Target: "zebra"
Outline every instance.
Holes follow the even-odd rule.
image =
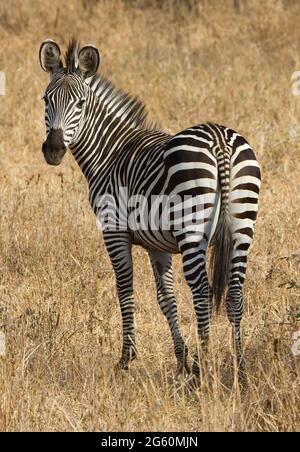
[[[188,374],[200,380],[208,348],[210,324],[213,310],[213,298],[218,310],[223,299],[233,334],[238,370],[241,378],[246,377],[241,338],[241,323],[243,311],[243,287],[247,265],[247,258],[257,216],[261,174],[254,152],[246,140],[237,132],[225,126],[209,123],[193,126],[172,136],[150,122],[144,105],[137,99],[124,92],[98,73],[100,58],[98,49],[93,44],[82,47],[74,37],[69,43],[63,62],[60,47],[52,40],[45,40],[41,45],[39,53],[40,66],[50,75],[50,82],[45,91],[45,107],[46,141],[41,145],[45,160],[49,165],[59,165],[69,148],[87,180],[90,204],[97,218],[107,209],[106,196],[112,196],[124,214],[132,214],[128,199],[121,209],[120,189],[126,187],[129,197],[140,196],[151,202],[152,197],[161,195],[187,197],[191,208],[200,207],[202,216],[193,228],[183,223],[176,228],[173,222],[169,228],[132,227],[127,220],[122,228],[103,227],[103,239],[114,270],[122,319],[123,343],[119,369],[127,369],[137,355],[135,338],[132,247],[137,244],[147,250],[155,278],[158,303],[168,323],[177,360],[177,372]],[[173,281],[172,254],[181,254],[185,279],[191,290],[196,318],[199,343],[190,367],[188,359],[188,348],[180,330]],[[207,253],[210,245],[213,249],[211,263],[212,277],[210,283],[207,265]],[[149,209],[159,216],[159,206],[154,200]],[[176,214],[178,203],[169,209],[171,216]]]

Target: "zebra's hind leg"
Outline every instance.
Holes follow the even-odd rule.
[[[242,384],[246,381],[245,362],[243,356],[241,338],[241,324],[243,309],[243,293],[241,285],[237,280],[233,280],[228,290],[226,298],[226,305],[228,318],[232,326],[232,334],[236,357],[237,362],[239,379]]]
[[[118,296],[121,310],[123,331],[123,341],[122,354],[119,363],[119,367],[127,371],[129,363],[136,358],[135,336],[134,327],[134,307],[133,284],[133,272],[131,246],[131,240],[129,234],[120,232],[109,232],[105,231],[103,235],[106,247],[108,252],[115,272]]]
[[[231,271],[228,289],[226,297],[226,306],[228,318],[232,326],[233,342],[234,344],[237,362],[239,379],[241,384],[246,384],[245,362],[243,356],[241,337],[241,324],[243,313],[243,307],[244,303],[243,296],[243,285],[245,276],[247,261],[247,257],[246,253],[250,243],[240,244],[238,241],[235,245],[232,255]]]
[[[190,374],[190,370],[187,361],[188,353],[188,349],[183,339],[179,329],[177,312],[177,308],[173,284],[172,256],[171,254],[157,251],[150,251],[149,255],[155,278],[157,291],[157,297],[159,305],[168,322],[173,340],[175,353],[177,360],[177,374],[181,374],[185,371]]]
[[[211,317],[212,315],[212,289],[209,283],[206,270],[206,261],[207,241],[204,239],[197,243],[181,242],[181,246],[183,262],[183,267],[186,280],[192,292],[193,297],[193,301],[197,322],[197,329],[200,343],[195,354],[192,368],[192,372],[196,379],[200,380],[201,367],[207,363],[207,355]]]

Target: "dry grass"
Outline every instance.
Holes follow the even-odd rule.
[[[52,0],[50,9],[40,0],[33,2],[12,0],[0,5],[0,67],[7,75],[7,95],[0,99],[0,326],[7,334],[7,357],[0,360],[0,431],[74,430],[265,431],[292,431],[300,428],[300,398],[299,359],[291,354],[292,334],[300,328],[296,317],[300,310],[300,256],[296,253],[300,249],[299,139],[300,98],[291,95],[291,74],[300,68],[300,2],[272,0],[243,2],[239,14],[233,7],[233,1],[203,1],[191,12],[180,2],[128,1],[71,1],[62,7],[59,0]],[[120,317],[109,260],[88,205],[85,182],[70,155],[58,169],[47,167],[40,151],[45,136],[42,97],[48,78],[40,69],[37,54],[40,43],[45,37],[53,37],[64,47],[71,34],[80,36],[83,43],[94,42],[102,50],[102,72],[128,91],[138,95],[146,102],[153,118],[157,118],[170,131],[176,132],[190,125],[211,120],[231,126],[244,134],[256,151],[263,170],[263,187],[255,239],[252,249],[245,292],[247,301],[243,325],[246,359],[248,364],[249,388],[241,397],[231,369],[230,330],[224,313],[213,321],[210,359],[212,364],[213,383],[194,393],[185,393],[183,382],[176,382],[172,374],[175,364],[169,331],[156,303],[153,280],[146,254],[142,249],[135,249],[135,285],[139,358],[128,373],[120,373],[115,367],[121,347]],[[195,325],[190,294],[182,275],[180,259],[175,258],[175,274],[181,325],[191,349],[195,343]],[[298,135],[293,139],[289,133],[292,127]]]

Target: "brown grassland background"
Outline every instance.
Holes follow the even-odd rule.
[[[0,98],[0,329],[6,334],[7,352],[0,360],[0,431],[34,430],[103,431],[177,431],[294,431],[300,428],[300,357],[294,357],[291,350],[293,332],[299,331],[300,293],[300,98],[292,95],[292,73],[300,69],[300,1],[273,0],[209,1],[76,0],[64,2],[53,0],[48,4],[41,0],[0,1],[0,68],[7,76],[7,94]],[[187,391],[184,380],[176,380],[173,374],[176,366],[169,330],[156,302],[155,288],[146,252],[139,248],[134,249],[137,342],[139,358],[126,374],[116,368],[121,346],[121,322],[111,266],[87,199],[86,183],[70,154],[59,168],[48,167],[42,158],[41,145],[45,138],[43,93],[48,81],[38,63],[38,49],[43,38],[52,37],[64,48],[73,33],[84,44],[92,42],[99,47],[102,58],[101,72],[122,88],[141,98],[149,108],[151,118],[158,120],[166,130],[174,133],[193,124],[212,121],[227,125],[241,132],[255,149],[262,168],[263,180],[259,214],[245,285],[246,304],[243,325],[243,332],[249,387],[241,394],[234,374],[229,324],[224,311],[213,319],[210,353],[212,380],[197,391]],[[184,281],[179,256],[174,259],[176,290],[182,329],[192,352],[196,341],[194,316],[190,292]]]

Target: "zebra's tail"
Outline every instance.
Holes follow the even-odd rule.
[[[221,193],[221,206],[219,218],[213,240],[214,249],[213,250],[211,265],[212,269],[212,285],[217,311],[219,310],[222,301],[223,295],[227,285],[233,244],[232,233],[229,224],[228,213],[230,182],[230,151],[226,149],[220,149],[217,153],[217,161]]]

